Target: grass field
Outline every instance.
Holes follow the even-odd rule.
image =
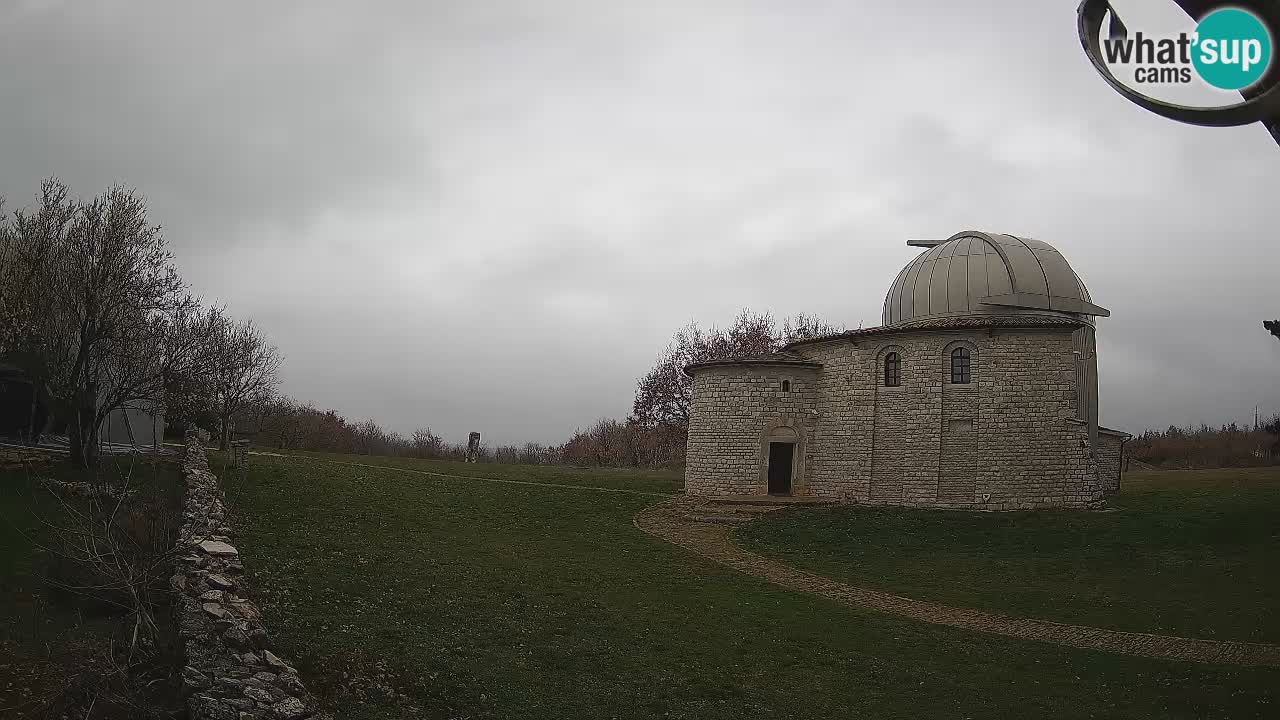
[[[776,512],[738,532],[739,543],[750,549],[849,583],[959,606],[999,610],[1015,615],[1120,629],[1215,639],[1280,642],[1280,468],[1149,472],[1126,475],[1123,493],[1111,503],[1112,512],[1052,512],[981,514],[876,508]]]
[[[418,472],[471,477],[499,477],[506,481],[548,484],[564,484],[668,494],[683,492],[683,470],[645,470],[630,468],[589,468],[558,466],[475,464],[447,461],[428,461],[410,458],[356,456],[330,453],[307,452],[296,455],[355,465],[373,465],[414,470]]]
[[[634,486],[647,493],[677,487],[674,475],[455,464],[348,457],[338,459],[388,468],[333,464],[319,459],[255,457],[248,473],[223,472],[241,536],[239,544],[277,644],[298,663],[310,685],[343,717],[676,718],[1273,717],[1280,702],[1280,671],[1163,662],[1028,643],[898,620],[783,590],[711,563],[641,533],[631,524],[635,512],[659,499],[650,495],[590,490],[594,476],[607,487]],[[578,486],[556,488],[419,474],[405,469],[450,475],[478,474]]]

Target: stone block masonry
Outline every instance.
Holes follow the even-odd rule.
[[[759,369],[728,367],[694,376],[693,405],[687,451],[687,476],[698,480],[687,484],[689,494],[702,495],[763,494],[767,492],[766,464],[770,430],[788,427],[798,439],[799,468],[804,468],[805,440],[813,423],[815,369],[787,366],[764,366]],[[782,390],[784,380],[788,382],[787,391]],[[804,479],[803,470],[796,479]]]
[[[1058,250],[1040,240],[966,229],[945,240],[915,240],[907,245],[928,248],[900,271],[886,295],[881,326],[795,340],[776,353],[693,363],[684,369],[693,379],[688,429],[686,488],[690,496],[761,494],[767,491],[765,468],[773,440],[794,443],[790,494],[854,503],[992,511],[1097,507],[1118,490],[1124,434],[1099,427],[1095,319],[1111,313],[1093,302],[1083,282]]]
[[[317,704],[291,665],[272,651],[271,640],[256,605],[250,600],[243,565],[233,541],[233,531],[228,522],[224,498],[216,476],[211,472],[200,435],[194,432],[187,435],[182,469],[187,484],[183,520],[177,543],[177,568],[170,585],[177,596],[178,625],[187,660],[181,677],[191,720],[277,720],[330,719],[327,714],[317,714]]]
[[[769,443],[777,427],[791,428],[799,455],[791,493],[853,503],[978,510],[1016,510],[1097,507],[1117,485],[1121,433],[1103,430],[1095,453],[1090,451],[1087,414],[1081,406],[1073,335],[1079,324],[1020,327],[937,324],[926,328],[880,328],[817,340],[790,348],[784,356],[694,366],[686,470],[687,494],[698,496],[765,494]],[[961,348],[969,354],[969,382],[952,383],[951,352]],[[885,383],[885,360],[896,353],[899,373],[895,385]]]

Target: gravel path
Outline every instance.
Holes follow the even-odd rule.
[[[734,569],[790,589],[810,593],[848,605],[888,613],[918,621],[1073,647],[1155,658],[1251,666],[1280,667],[1280,646],[1270,644],[1208,640],[1121,631],[1012,617],[981,610],[951,607],[853,586],[805,571],[745,550],[733,542],[731,528],[726,525],[690,520],[688,515],[699,507],[700,502],[681,497],[646,508],[635,517],[635,525],[643,531]]]

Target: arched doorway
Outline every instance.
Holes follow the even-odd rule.
[[[769,495],[791,495],[793,490],[794,470],[796,462],[796,447],[799,439],[796,431],[788,427],[777,427],[768,434],[767,491]]]

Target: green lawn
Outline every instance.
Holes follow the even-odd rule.
[[[642,470],[631,468],[593,468],[558,466],[475,464],[447,461],[432,461],[409,458],[363,456],[316,452],[290,452],[291,455],[329,460],[334,462],[395,467],[429,473],[474,477],[493,477],[511,481],[578,485],[605,488],[623,489],[666,494],[675,494],[683,491],[683,470]]]
[[[248,473],[223,472],[244,556],[276,642],[301,668],[308,682],[343,717],[668,718],[1273,717],[1280,702],[1280,671],[1163,662],[1035,644],[908,622],[787,591],[719,566],[639,532],[632,524],[633,514],[659,498],[647,495],[494,483],[300,459],[256,456]],[[595,475],[608,487],[672,488],[675,477],[661,474],[396,461],[399,466],[447,474],[481,474],[588,486]]]
[[[1221,639],[1280,642],[1280,468],[1240,470],[1170,471],[1126,474],[1123,493],[1111,503],[1112,512],[970,513],[871,508],[779,512],[738,531],[738,541],[747,548],[853,584],[961,606],[993,609],[1018,615],[1118,629]]]

